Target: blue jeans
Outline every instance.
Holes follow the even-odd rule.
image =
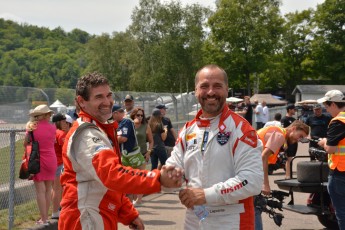
[[[255,197],[254,195],[254,203],[255,219],[255,230],[263,230],[262,218],[261,213],[262,215],[262,211],[261,209],[256,207],[255,204],[256,195]]]
[[[151,170],[156,169],[157,169],[158,165],[158,160],[159,160],[162,166],[166,164],[165,163],[167,159],[167,153],[165,149],[165,148],[163,149],[153,149],[153,151],[150,158],[151,158],[151,163],[152,165]]]
[[[335,171],[334,172],[330,172],[330,176],[328,178],[328,190],[335,212],[339,227],[340,230],[345,230],[345,172],[341,172]]]

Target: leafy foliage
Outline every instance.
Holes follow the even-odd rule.
[[[61,88],[57,95],[69,104],[72,97],[65,89],[74,87],[79,77],[85,73],[97,71],[108,77],[114,91],[130,91],[173,92],[192,91],[194,87],[194,75],[201,66],[212,63],[222,66],[229,75],[229,88],[246,88],[249,95],[254,91],[264,92],[282,87],[288,96],[297,84],[311,83],[337,84],[344,81],[345,75],[345,33],[345,11],[343,1],[335,0],[327,0],[315,10],[309,10],[281,15],[279,10],[280,0],[219,0],[214,12],[197,4],[183,6],[179,1],[141,0],[132,13],[132,23],[125,32],[116,32],[95,36],[79,29],[66,32],[60,27],[51,30],[27,24],[18,25],[17,23],[0,19],[0,85],[45,88]]]

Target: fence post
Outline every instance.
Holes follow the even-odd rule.
[[[15,188],[14,190],[15,184],[15,137],[16,133],[12,128],[10,131],[10,174],[9,193],[9,198],[8,202],[9,206],[8,221],[8,229],[10,230],[13,228],[14,218],[14,198]]]

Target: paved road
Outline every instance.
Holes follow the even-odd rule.
[[[141,217],[144,221],[147,230],[156,230],[160,229],[167,230],[175,230],[183,229],[185,207],[181,205],[177,195],[177,193],[158,193],[160,194],[155,194],[144,197],[144,202],[142,206],[138,208]],[[274,224],[273,219],[270,219],[266,213],[262,214],[264,226],[264,230],[274,230],[278,229],[295,230],[318,230],[325,229],[318,221],[316,216],[312,215],[303,215],[285,210],[283,212],[284,217],[282,226],[280,228]],[[271,189],[278,189],[278,188],[273,181],[279,179],[283,179],[285,174],[283,170],[277,170],[270,178]],[[305,204],[307,200],[308,194],[299,193],[295,193],[295,204]],[[298,155],[306,154],[307,150],[308,144],[299,144]],[[122,230],[129,228],[119,223],[119,229]],[[286,203],[290,200],[287,197]]]

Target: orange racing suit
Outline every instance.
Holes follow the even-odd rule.
[[[114,123],[106,124],[101,124],[84,112],[79,113],[79,117],[67,135],[63,148],[63,157],[64,171],[61,177],[61,181],[63,188],[63,195],[61,203],[62,208],[58,225],[59,230],[69,229],[117,229],[117,222],[121,222],[125,225],[129,225],[139,214],[124,193],[135,194],[145,194],[159,192],[161,188],[159,180],[160,172],[156,170],[151,171],[134,169],[121,165],[119,153],[120,153],[116,136],[116,127]]]

